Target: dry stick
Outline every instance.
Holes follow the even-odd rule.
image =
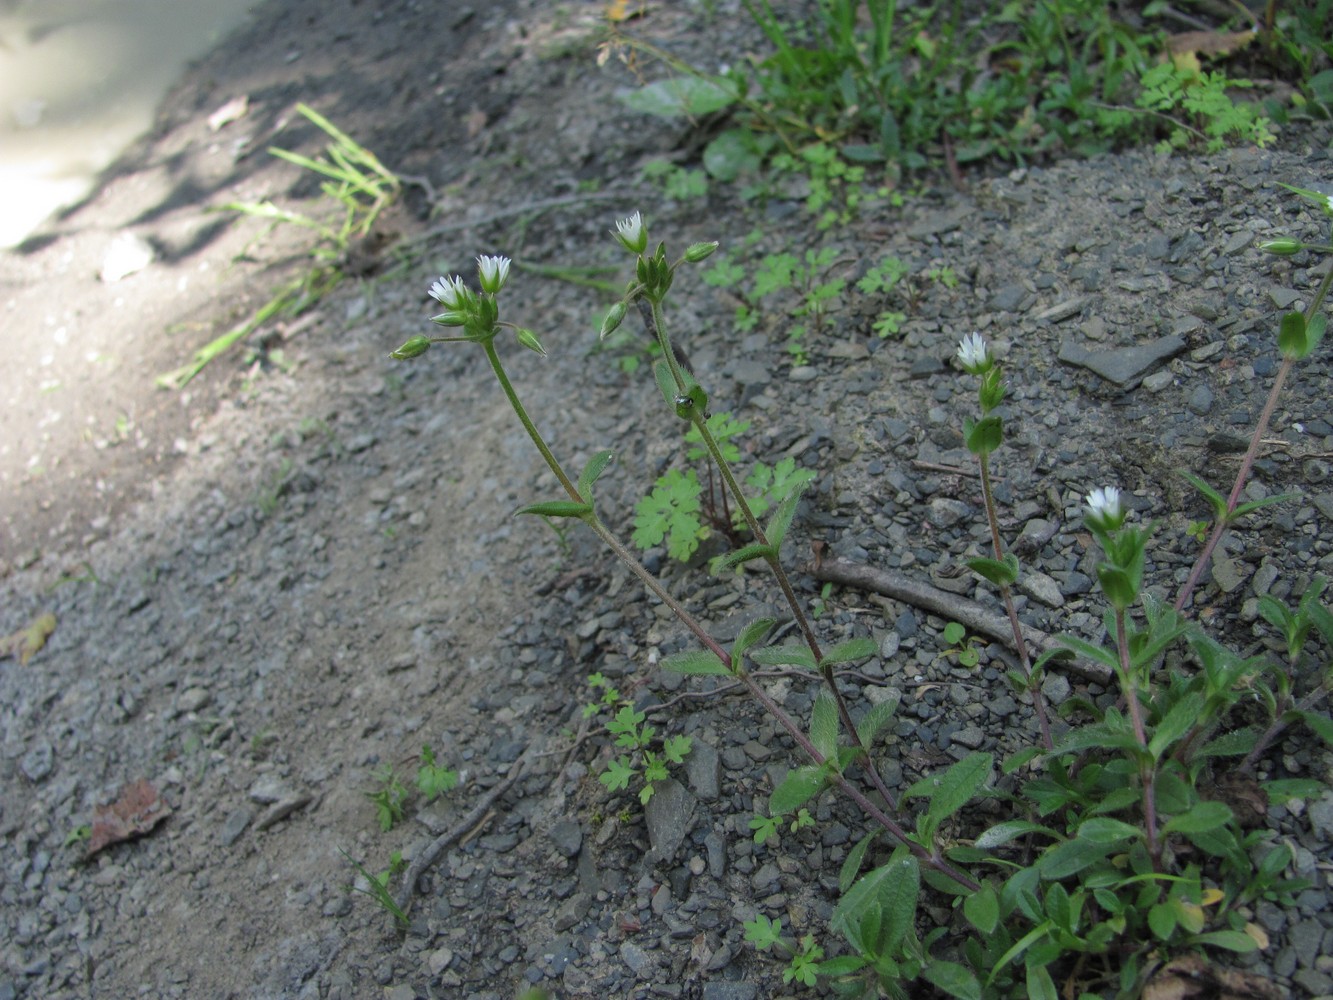
[[[416,884],[421,875],[427,871],[453,842],[473,830],[491,809],[495,802],[511,788],[523,774],[534,752],[535,743],[530,745],[511,767],[506,777],[483,796],[469,813],[450,829],[438,837],[413,861],[403,879],[399,893],[395,901],[400,910],[406,915],[414,898]]]
[[[802,568],[818,581],[830,582],[876,592],[960,623],[973,632],[982,633],[1007,644],[1013,641],[1012,629],[1008,619],[987,609],[973,601],[944,591],[901,574],[834,557]],[[1061,661],[1069,670],[1087,679],[1106,685],[1114,679],[1112,671],[1101,664],[1081,659]],[[1026,641],[1043,650],[1054,648],[1063,649],[1053,637],[1029,625],[1022,624],[1021,629]]]

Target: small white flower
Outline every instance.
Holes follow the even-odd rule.
[[[490,294],[496,294],[506,282],[511,262],[509,258],[501,256],[483,256],[477,258],[480,281],[483,289]]]
[[[1119,495],[1119,490],[1115,487],[1106,487],[1092,490],[1088,495],[1086,500],[1088,511],[1089,519],[1101,525],[1105,525],[1109,527],[1118,526],[1122,519]]]
[[[465,300],[466,288],[461,279],[456,276],[447,278],[443,277],[436,280],[429,289],[429,294],[449,310],[457,310],[461,303]]]
[[[633,215],[616,223],[617,230],[616,234],[621,243],[629,250],[634,253],[643,253],[647,246],[647,235],[643,228],[640,212],[635,211]]]
[[[986,342],[977,331],[964,337],[960,344],[957,355],[963,367],[972,374],[983,374],[990,366],[990,358]]]

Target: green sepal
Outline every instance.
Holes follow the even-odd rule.
[[[662,669],[688,675],[731,676],[731,672],[715,653],[707,650],[688,650],[666,656],[660,663]]]
[[[585,497],[591,497],[591,488],[614,459],[614,452],[610,450],[603,450],[593,455],[586,464],[578,480],[578,492]]]
[[[1002,560],[980,557],[967,560],[967,564],[971,569],[996,586],[1001,587],[1011,586],[1017,581],[1019,574],[1019,563],[1017,557],[1011,553],[1007,553]]]
[[[995,416],[988,416],[978,422],[965,417],[964,426],[966,446],[971,453],[978,456],[990,454],[998,448],[1002,439],[1002,418]]]
[[[515,515],[524,514],[533,514],[548,517],[565,517],[583,519],[592,514],[592,508],[590,504],[570,501],[552,501],[527,506],[515,511]]]

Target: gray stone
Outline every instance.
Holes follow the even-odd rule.
[[[1325,931],[1324,926],[1314,919],[1305,919],[1291,926],[1287,933],[1287,941],[1294,950],[1299,965],[1306,968],[1313,968],[1316,958],[1321,954],[1320,947]]]
[[[1186,349],[1185,341],[1179,337],[1167,336],[1145,344],[1116,350],[1092,352],[1069,340],[1062,344],[1058,357],[1061,362],[1086,368],[1106,380],[1122,388],[1132,388],[1153,368]]]
[[[653,859],[668,861],[674,857],[694,823],[697,799],[682,785],[672,778],[655,785],[655,791],[645,808],[645,817]]]
[[[684,766],[690,788],[698,799],[706,802],[715,800],[719,797],[721,768],[719,755],[715,748],[697,738],[693,739],[689,754],[685,757]]]
[[[1320,798],[1309,806],[1308,816],[1312,832],[1324,842],[1333,842],[1333,792],[1325,791]]]
[[[1065,601],[1058,583],[1047,574],[1035,570],[1031,570],[1019,576],[1018,585],[1019,590],[1045,606],[1053,608],[1061,607]]]
[[[1209,386],[1200,384],[1191,393],[1187,404],[1188,408],[1194,413],[1201,416],[1211,411],[1214,401],[1213,394]]]
[[[641,947],[632,941],[625,941],[620,945],[619,952],[622,959],[629,968],[638,976],[644,977],[651,972],[655,964],[651,955]]]
[[[1234,593],[1250,575],[1251,567],[1247,564],[1233,559],[1219,551],[1214,553],[1211,568],[1211,575],[1213,580],[1224,593]]]
[[[745,982],[715,982],[704,984],[700,1000],[754,1000],[758,995],[758,988],[753,984]]]
[[[563,856],[571,858],[579,854],[582,843],[582,833],[580,825],[576,822],[571,820],[561,820],[552,827],[548,835],[554,845]]]
[[[218,832],[219,843],[223,846],[230,846],[236,842],[249,824],[253,818],[253,814],[249,809],[242,807],[231,812]]]
[[[985,738],[985,733],[981,728],[975,725],[967,725],[955,732],[952,737],[953,742],[975,750],[981,746]]]
[[[590,909],[592,898],[587,892],[576,892],[563,903],[556,912],[553,925],[556,932],[562,932],[570,929],[584,919]]]
[[[30,782],[39,783],[49,777],[54,767],[54,750],[50,743],[43,740],[38,742],[20,759],[19,766],[20,771]]]
[[[1068,698],[1071,692],[1071,686],[1067,678],[1057,673],[1048,673],[1042,683],[1041,688],[1043,694],[1051,704],[1058,705]]]
[[[938,528],[950,528],[971,515],[971,507],[965,502],[950,498],[935,498],[930,501],[928,516],[930,523]]]
[[[203,687],[195,686],[188,688],[182,692],[177,701],[177,708],[180,713],[185,714],[196,712],[207,706],[211,701],[211,693]]]

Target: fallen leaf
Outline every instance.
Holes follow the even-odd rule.
[[[1287,995],[1276,983],[1255,974],[1214,965],[1197,955],[1188,955],[1174,960],[1157,970],[1150,978],[1141,994],[1142,1000],[1189,1000],[1193,998],[1212,1000],[1282,1000]]]
[[[248,95],[242,95],[226,102],[208,117],[207,123],[211,131],[216,132],[231,122],[239,119],[248,113]]]
[[[154,785],[144,778],[123,787],[117,800],[112,805],[95,807],[86,856],[91,857],[106,847],[147,833],[170,814],[171,810]]]
[[[43,648],[47,639],[54,632],[57,622],[55,616],[49,612],[39,615],[27,627],[0,639],[0,659],[10,655],[16,657],[22,666],[26,666],[33,656]]]
[[[1202,71],[1201,57],[1220,58],[1228,56],[1248,45],[1256,37],[1257,31],[1251,29],[1237,32],[1205,31],[1186,32],[1170,36],[1166,39],[1166,51],[1178,70],[1197,73]]]

